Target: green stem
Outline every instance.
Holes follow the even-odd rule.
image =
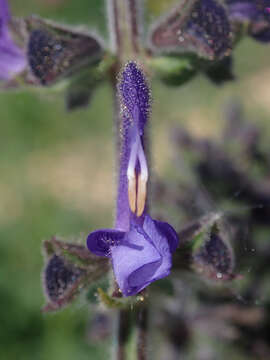
[[[138,0],[108,0],[108,7],[109,11],[108,16],[110,19],[113,42],[117,58],[115,65],[111,70],[111,81],[114,94],[114,112],[116,131],[117,136],[116,140],[117,166],[118,162],[120,139],[120,117],[119,100],[116,95],[117,91],[116,86],[116,81],[119,71],[128,60],[140,59],[143,55],[142,47],[140,47],[139,40],[138,7]],[[137,314],[137,351],[135,351],[135,342],[133,336],[136,336],[135,325],[133,318],[133,310],[129,309],[125,309],[119,310],[117,315],[116,344],[115,356],[116,360],[126,360],[131,359],[146,360],[147,310],[145,306],[138,310]]]
[[[124,360],[128,359],[128,352],[127,350],[131,328],[131,321],[130,312],[129,310],[121,309],[123,310],[119,310],[118,314],[117,335],[116,356],[116,360]]]
[[[147,358],[147,340],[148,320],[148,310],[146,305],[145,305],[138,309],[137,316],[137,360],[146,360]]]
[[[111,26],[111,31],[113,35],[116,51],[120,65],[121,67],[129,60],[134,59],[143,54],[139,42],[139,17],[138,0],[108,0],[109,15]]]

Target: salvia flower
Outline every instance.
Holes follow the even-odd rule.
[[[88,249],[97,255],[111,258],[115,278],[119,287],[124,296],[135,295],[151,283],[168,275],[172,264],[172,254],[178,246],[178,238],[176,232],[169,224],[152,219],[147,213],[147,207],[146,203],[147,193],[148,169],[144,146],[144,131],[150,108],[150,96],[148,87],[142,72],[134,62],[129,62],[125,67],[122,73],[118,88],[122,107],[121,140],[121,146],[119,160],[118,191],[116,220],[114,229],[103,229],[92,232],[87,239]]]
[[[6,0],[0,0],[0,80],[9,80],[24,69],[26,65],[26,59],[24,54],[22,50],[14,43],[8,29],[9,22],[11,18],[7,2]]]
[[[229,11],[229,15],[232,21],[239,23],[244,23],[248,25],[248,31],[251,36],[257,40],[263,42],[270,42],[270,0],[227,0]]]

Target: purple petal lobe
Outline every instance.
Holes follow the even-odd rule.
[[[229,15],[231,20],[242,23],[243,22],[249,22],[249,34],[257,40],[263,42],[270,42],[270,0],[227,0],[229,11]]]
[[[22,51],[13,41],[10,36],[8,29],[8,23],[10,19],[10,16],[7,2],[3,0],[0,0],[0,80],[9,80],[24,69],[26,65],[25,57]]]
[[[170,225],[168,223],[155,220],[153,220],[156,228],[161,235],[162,233],[163,238],[165,238],[167,239],[171,254],[172,253],[177,249],[177,248],[179,244],[179,239],[177,234],[173,227]]]
[[[25,57],[22,51],[19,47],[15,45],[8,35],[5,39],[0,38],[0,80],[9,80],[17,74],[24,70],[26,63]]]
[[[122,242],[125,235],[125,232],[120,231],[112,229],[101,229],[103,230],[98,230],[93,232],[88,235],[87,240],[87,246],[90,251],[99,256],[110,256],[111,250],[114,246],[117,246]]]
[[[2,26],[7,24],[10,19],[10,14],[7,0],[0,0],[0,37],[2,33],[1,29],[2,27]]]
[[[143,132],[144,126],[147,120],[150,106],[150,95],[148,86],[145,78],[142,71],[139,68],[135,62],[130,62],[126,64],[126,65],[122,73],[121,79],[119,85],[119,92],[124,112],[126,112],[129,118],[133,120],[137,125],[141,135]]]
[[[242,1],[244,2],[238,1],[227,1],[227,2],[229,6],[229,12],[230,18],[234,19],[235,20],[244,21],[249,19],[256,18],[256,8],[255,4],[247,1]]]
[[[229,13],[230,17],[238,17],[239,19],[243,18],[251,20],[257,20],[264,17],[266,19],[264,20],[269,20],[270,12],[269,13],[270,1],[268,0],[226,0],[226,2],[229,8]]]
[[[147,214],[144,220],[143,227],[137,226],[132,226],[131,230],[126,235],[121,244],[121,245],[111,248],[111,254],[114,272],[119,287],[124,295],[128,296],[136,294],[154,281],[169,275],[171,267],[171,251],[175,250],[178,244],[178,240],[177,235],[174,230],[169,224],[153,220]]]
[[[128,296],[136,294],[156,279],[158,270],[162,262],[162,258],[160,254],[145,232],[141,228],[133,227],[130,232],[126,234],[126,238],[123,245],[118,246],[111,248],[111,255],[115,277],[120,289],[125,296]]]

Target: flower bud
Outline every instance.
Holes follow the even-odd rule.
[[[92,284],[103,276],[108,270],[108,263],[107,259],[101,258],[89,253],[87,249],[83,246],[62,241],[54,238],[43,243],[46,259],[46,263],[43,274],[43,284],[44,292],[48,301],[42,310],[46,312],[58,310],[71,303],[84,287]]]

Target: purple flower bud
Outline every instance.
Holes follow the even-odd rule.
[[[270,42],[270,0],[226,0],[229,10],[229,14],[230,18],[233,22],[242,23],[247,23],[249,26],[248,33],[257,40],[263,42]]]
[[[46,264],[43,273],[43,288],[47,299],[47,303],[43,309],[45,312],[58,310],[71,303],[84,287],[90,283],[93,283],[100,278],[105,275],[108,270],[108,262],[106,258],[97,257],[89,252],[84,246],[72,243],[62,241],[53,237],[52,239],[44,242],[43,245]]]
[[[226,233],[222,233],[219,229],[216,223],[211,226],[210,233],[201,234],[202,239],[199,247],[195,242],[193,253],[193,265],[195,270],[200,274],[209,279],[218,281],[222,281],[231,280],[237,276],[234,273],[234,256],[233,251],[226,237]]]
[[[58,80],[66,76],[71,75],[74,71],[87,66],[101,60],[103,53],[103,48],[101,44],[101,40],[94,35],[86,33],[74,31],[74,30],[40,18],[32,16],[26,20],[28,30],[30,34],[29,38],[27,55],[30,68],[36,79],[43,85],[50,85],[54,83]]]
[[[171,269],[172,253],[178,247],[178,237],[175,231],[169,224],[154,220],[146,213],[147,184],[148,176],[148,167],[144,147],[144,130],[150,109],[149,98],[150,100],[149,89],[142,72],[134,62],[129,62],[123,70],[118,88],[123,111],[122,116],[121,137],[122,141],[120,150],[117,207],[115,229],[108,229],[98,230],[90,233],[87,239],[87,248],[95,254],[111,258],[115,277],[119,287],[124,296],[135,295],[151,283],[168,275]]]
[[[0,80],[8,80],[12,78],[19,73],[23,71],[26,65],[26,61],[25,56],[22,50],[16,45],[12,39],[8,29],[8,25],[11,17],[9,12],[7,0],[0,0]]]
[[[73,266],[73,265],[65,263],[63,258],[56,255],[53,255],[49,261],[45,270],[44,286],[46,287],[47,296],[50,300],[54,302],[58,301],[61,296],[63,296],[64,292],[79,278],[84,270]]]
[[[226,55],[228,55],[231,49],[231,29],[228,17],[224,7],[217,0],[188,0],[182,2],[166,16],[159,19],[153,27],[150,36],[150,45],[155,51],[162,52],[193,52],[200,56],[211,60],[223,58]]]

